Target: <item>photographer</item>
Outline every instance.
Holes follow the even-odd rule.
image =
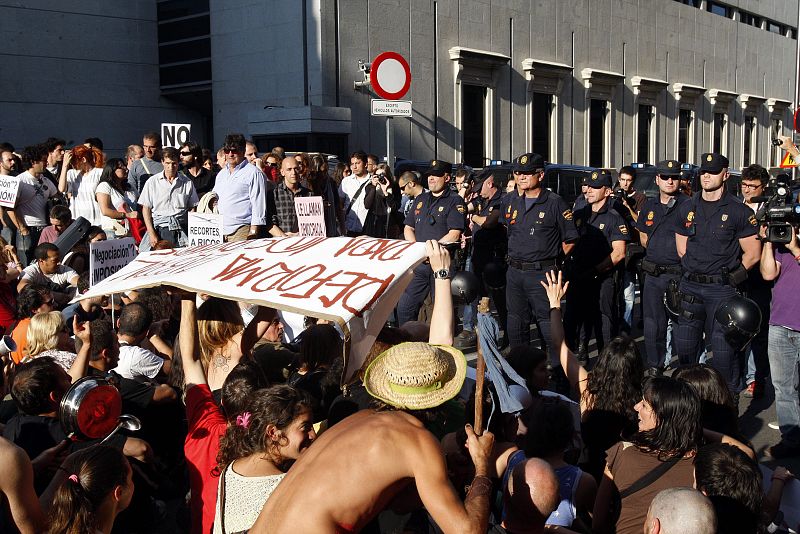
[[[368,211],[363,227],[364,235],[380,238],[388,237],[390,214],[398,212],[400,204],[400,192],[388,165],[384,164],[375,165],[375,170],[370,181],[364,189],[364,203]],[[390,237],[397,238],[397,234]]]
[[[760,272],[765,281],[775,280],[768,334],[768,356],[772,380],[775,390],[775,406],[782,440],[768,449],[770,455],[777,459],[800,454],[800,401],[797,390],[798,376],[798,363],[800,363],[800,301],[797,297],[797,289],[800,284],[800,244],[797,239],[797,229],[793,224],[789,243],[778,245],[764,239],[760,263]],[[766,225],[762,225],[760,234],[763,240],[766,236]]]
[[[614,207],[624,219],[630,231],[631,241],[626,250],[622,283],[620,287],[622,297],[617,299],[622,305],[621,315],[623,320],[621,326],[622,330],[630,334],[635,297],[635,286],[638,267],[644,255],[644,249],[641,245],[638,233],[635,226],[638,218],[638,214],[647,200],[643,193],[635,191],[633,186],[636,176],[636,170],[629,166],[624,166],[619,171],[619,176],[614,195],[616,202]]]

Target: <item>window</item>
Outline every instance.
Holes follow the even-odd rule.
[[[699,8],[700,6],[700,0],[675,0],[681,3],[692,7]]]
[[[653,111],[653,107],[649,105],[639,105],[638,112],[637,151],[636,162],[651,162],[651,148]]]
[[[596,99],[591,99],[590,103],[589,118],[589,166],[600,167],[604,166],[604,159],[605,149],[607,101]]]
[[[726,132],[727,118],[725,113],[714,113],[713,134],[713,142],[712,151],[716,153],[721,153],[726,152]]]
[[[687,162],[691,153],[690,151],[690,147],[692,135],[693,117],[693,111],[686,109],[681,109],[679,112],[678,123],[678,155],[677,159],[681,162]]]
[[[786,35],[792,39],[797,39],[797,29],[795,28],[789,28],[787,29],[787,33]]]
[[[757,16],[750,13],[744,11],[740,11],[740,19],[742,23],[759,28],[761,27],[761,18]]]
[[[743,130],[743,166],[747,166],[754,162],[755,156],[753,148],[757,146],[755,137],[756,133],[756,117],[752,115],[746,115],[744,119]]]
[[[767,21],[767,30],[772,33],[781,34],[783,34],[783,27],[779,24],[775,22],[771,21]]]
[[[777,119],[773,118],[771,122],[771,139],[776,139],[782,135],[783,125],[781,119]],[[781,149],[771,145],[770,156],[770,166],[775,167],[779,166],[781,162]]]
[[[547,160],[550,156],[551,134],[553,99],[553,95],[549,94],[533,92],[532,95],[532,152],[542,155]]]
[[[483,167],[486,161],[485,132],[485,108],[487,88],[482,86],[462,84],[462,121],[463,143],[462,159],[464,163],[473,167]]]
[[[718,2],[708,1],[706,7],[707,11],[718,15],[730,18],[730,11],[729,7]]]

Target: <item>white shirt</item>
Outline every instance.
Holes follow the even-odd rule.
[[[80,172],[74,169],[67,170],[67,192],[71,197],[70,206],[74,220],[81,216],[89,221],[92,225],[99,226],[102,224],[102,216],[95,195],[102,173],[102,169],[98,168],[94,168],[85,173]]]
[[[353,198],[361,186],[371,180],[371,175],[366,174],[364,178],[358,178],[355,174],[351,174],[350,176],[343,178],[340,187],[340,195],[345,201],[345,209],[352,204],[352,208],[347,215],[346,224],[346,230],[354,232],[361,232],[369,210],[364,205],[364,201],[366,196],[365,187],[361,191],[354,203]]]
[[[68,285],[73,285],[72,280],[78,277],[76,271],[64,265],[59,264],[56,269],[56,272],[52,274],[46,274],[41,271],[37,261],[25,268],[22,272],[21,280],[27,280],[31,283],[40,284],[48,287],[52,284],[57,286]]]
[[[199,200],[193,182],[182,173],[178,173],[171,184],[162,172],[149,177],[143,188],[138,203],[151,209],[154,224],[164,224],[164,221],[170,217],[174,217],[180,220],[185,220],[188,211],[199,203]]]
[[[222,534],[221,515],[224,514],[225,520],[225,529],[228,533],[246,530],[252,527],[269,497],[282,480],[286,474],[247,477],[234,472],[232,463],[226,468],[225,477],[225,509],[221,511],[221,493],[218,488],[218,494],[213,532],[215,534]]]
[[[136,211],[136,202],[132,192],[128,192],[124,195],[114,188],[107,182],[101,182],[96,189],[96,193],[101,193],[109,195],[112,208],[118,211],[125,211],[126,212]],[[102,229],[107,230],[114,231],[121,235],[125,233],[120,234],[119,229],[127,227],[127,219],[116,220],[102,214]]]
[[[122,376],[126,378],[140,381],[153,379],[157,376],[164,364],[164,359],[150,351],[141,347],[120,342],[119,359],[117,367],[113,370]]]
[[[49,180],[44,180],[40,177],[33,176],[28,170],[18,175],[19,183],[19,188],[14,211],[19,215],[21,215],[24,220],[25,225],[29,227],[44,227],[48,225],[47,200],[56,194],[56,189]]]

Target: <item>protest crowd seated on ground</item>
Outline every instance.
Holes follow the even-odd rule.
[[[516,157],[509,183],[498,174],[476,183],[470,169],[433,159],[423,173],[393,167],[360,150],[341,158],[261,146],[234,132],[216,153],[188,140],[178,148],[163,147],[158,133],[148,132],[121,154],[104,153],[101,139],[69,147],[58,138],[20,150],[20,189],[14,206],[4,206],[0,239],[0,532],[274,532],[616,533],[788,531],[783,488],[795,483],[789,470],[779,466],[762,481],[758,454],[739,427],[736,389],[731,389],[729,368],[698,358],[682,358],[674,374],[631,336],[622,281],[635,283],[636,273],[621,271],[642,202],[610,214],[611,174],[593,175],[574,217],[586,225],[593,211],[617,226],[612,232],[587,232],[574,222],[572,207],[541,187],[544,160],[534,153]],[[794,234],[788,246],[761,251],[763,277],[779,284],[795,278],[799,247]],[[774,460],[800,453],[800,422],[792,419],[792,399],[780,398],[781,442],[776,446]],[[81,406],[90,407],[91,388],[109,395],[93,406],[93,417],[111,425],[95,436],[77,421]],[[208,217],[219,231],[213,243],[191,246],[195,216]],[[101,253],[131,256],[107,272],[96,270]],[[768,324],[770,336],[793,334],[793,324]],[[606,289],[616,294],[614,306],[606,307]],[[598,351],[586,362],[589,338]]]

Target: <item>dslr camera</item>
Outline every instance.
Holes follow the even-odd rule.
[[[785,174],[781,174],[776,177],[770,179],[765,187],[763,196],[753,197],[752,202],[765,203],[757,212],[756,219],[761,224],[766,225],[766,235],[764,239],[769,242],[777,244],[785,244],[791,241],[792,232],[791,227],[800,225],[800,205],[794,199],[795,193],[790,185],[790,177]]]

